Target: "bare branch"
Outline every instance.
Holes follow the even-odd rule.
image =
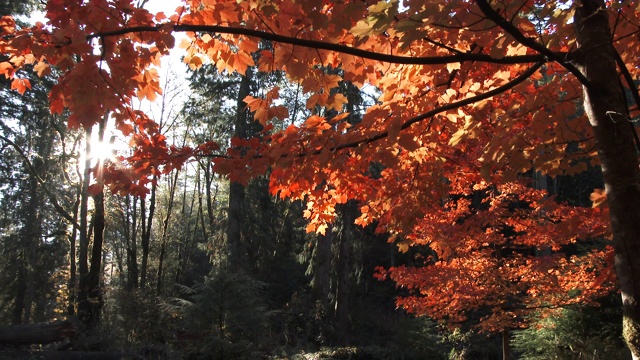
[[[487,18],[495,23],[512,36],[520,43],[525,46],[536,51],[542,55],[548,60],[552,60],[560,64],[575,76],[581,83],[587,87],[591,84],[578,68],[569,62],[568,58],[552,51],[534,39],[526,36],[515,26],[511,22],[504,18],[497,12],[491,6],[486,0],[476,0],[476,3]]]
[[[544,61],[535,64],[517,77],[505,84],[490,91],[442,106],[414,117],[408,119],[401,125],[400,130],[405,130],[415,123],[423,121],[443,112],[455,109],[475,103],[492,97],[498,95],[511,89],[523,82],[533,75],[539,69],[544,65]],[[333,146],[327,150],[334,151],[357,147],[363,144],[369,144],[386,138],[390,135],[387,130],[376,135],[351,142]],[[297,153],[293,157],[303,157],[311,155],[318,155],[322,153],[323,149],[314,151]],[[213,154],[208,155],[202,155],[199,157],[220,158],[230,159],[228,155]],[[293,154],[282,154],[280,158],[285,158]],[[256,155],[251,158],[260,158],[265,157],[262,155]]]
[[[490,91],[442,106],[406,120],[399,129],[405,130],[415,123],[425,120],[445,111],[456,109],[465,106],[493,97],[511,89],[531,77],[544,63],[540,62],[535,64],[520,75],[507,83]],[[368,144],[380,140],[389,136],[389,132],[385,131],[371,137],[349,143],[338,145],[330,149],[332,151],[355,147],[361,144]],[[311,154],[320,154],[319,150]],[[304,156],[303,153],[298,156]]]

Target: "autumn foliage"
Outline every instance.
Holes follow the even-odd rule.
[[[590,162],[597,165],[594,134],[580,106],[584,77],[573,64],[577,48],[572,20],[579,1],[402,1],[239,1],[189,0],[176,9],[153,14],[127,0],[49,0],[46,5],[47,23],[20,29],[10,17],[1,18],[0,73],[12,80],[12,88],[24,93],[31,85],[18,74],[27,63],[41,76],[55,67],[61,75],[50,95],[51,112],[70,111],[69,127],[93,127],[108,110],[116,127],[131,139],[133,153],[106,173],[103,181],[115,192],[143,194],[150,178],[180,167],[193,156],[212,156],[217,171],[240,183],[268,171],[272,195],[307,201],[308,232],[324,233],[336,215],[336,206],[357,199],[360,213],[355,223],[388,234],[403,252],[413,245],[427,245],[431,252],[421,255],[422,266],[380,269],[380,277],[388,276],[408,291],[397,302],[403,309],[456,323],[475,319],[483,330],[493,331],[524,326],[528,312],[590,301],[612,290],[612,248],[608,246],[607,207],[578,208],[556,203],[543,189],[535,189],[523,174],[532,171],[553,176],[581,172]],[[161,95],[159,73],[160,57],[174,47],[174,32],[184,32],[189,37],[180,46],[188,52],[183,61],[194,69],[211,62],[220,71],[245,73],[250,66],[261,72],[284,71],[289,81],[301,85],[311,115],[276,132],[270,123],[293,118],[280,100],[280,87],[246,97],[247,107],[265,128],[258,138],[234,139],[227,154],[218,153],[218,144],[209,143],[193,148],[179,148],[169,144],[149,116],[134,109],[134,99],[152,100]],[[639,8],[631,3],[610,2],[603,11],[611,12],[617,50],[630,78],[639,78],[637,35]],[[337,89],[345,81],[360,87],[372,85],[380,95],[375,104],[358,114],[359,122],[351,121],[347,97]]]

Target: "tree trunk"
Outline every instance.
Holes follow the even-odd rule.
[[[244,259],[244,252],[242,240],[242,229],[244,218],[245,186],[237,182],[231,182],[229,191],[228,208],[227,242],[228,258],[228,266],[235,270],[243,267]],[[234,137],[245,138],[247,135],[249,115],[243,100],[250,92],[250,72],[248,69],[246,75],[242,77],[237,103],[236,118],[234,133]]]
[[[328,303],[330,288],[331,264],[332,257],[331,248],[333,236],[332,226],[326,231],[326,235],[321,235],[319,233],[316,237],[316,244],[312,256],[312,273],[313,277],[312,282],[312,293],[316,301],[320,301],[325,308]]]
[[[84,318],[89,321],[85,323],[91,327],[95,326],[99,321],[99,317],[102,306],[102,294],[100,280],[102,269],[102,251],[104,236],[105,219],[104,212],[104,195],[102,191],[94,196],[93,195],[95,210],[93,221],[93,240],[91,256],[91,263],[87,280],[88,298],[85,304],[84,313],[87,317]]]
[[[90,266],[85,276],[81,276],[80,283],[80,288],[81,296],[79,296],[78,312],[80,319],[88,328],[92,328],[98,324],[100,312],[102,305],[102,296],[100,278],[102,271],[102,250],[104,239],[105,216],[104,209],[104,191],[101,187],[99,191],[92,195],[94,206],[94,212],[92,220],[93,228],[93,242],[91,251]],[[95,175],[97,184],[102,185],[103,181],[103,161],[97,161]],[[98,141],[102,142],[104,139],[104,133],[108,116],[106,113],[99,127]],[[91,140],[90,136],[91,132],[87,131],[89,135],[86,145],[90,154],[89,144]],[[85,243],[88,247],[88,231],[85,231]],[[88,174],[84,180],[84,184],[88,184]],[[87,166],[90,166],[90,160],[87,155]],[[87,267],[86,257],[84,258],[84,266]],[[88,254],[88,249],[85,249],[85,256],[89,255]],[[87,194],[83,193],[83,197],[89,195],[87,190]]]
[[[351,199],[341,208],[342,226],[342,232],[339,238],[338,257],[337,262],[336,277],[335,314],[337,329],[337,333],[339,337],[338,342],[341,345],[348,345],[349,341],[350,314],[350,304],[352,284],[351,274],[352,260],[352,248],[354,241],[354,222],[356,217],[357,207],[357,201]]]
[[[155,174],[152,182],[151,195],[149,201],[149,215],[145,214],[144,206],[141,211],[142,219],[142,233],[141,237],[142,255],[140,282],[141,289],[145,288],[147,279],[148,257],[149,257],[151,233],[155,209],[157,182],[157,177]],[[141,200],[141,204],[144,204],[144,200]],[[146,224],[144,223],[146,218]]]
[[[78,276],[79,277],[78,296],[78,314],[81,321],[84,323],[90,322],[89,316],[86,312],[87,304],[89,296],[89,291],[87,281],[89,271],[88,264],[88,255],[89,241],[87,221],[88,211],[88,201],[89,197],[88,190],[91,172],[90,148],[92,131],[89,127],[85,132],[85,162],[83,174],[80,209],[79,240]]]
[[[128,281],[127,285],[129,290],[137,289],[139,284],[138,279],[137,248],[137,225],[138,217],[137,204],[138,198],[133,196],[133,204],[131,208],[127,197],[127,214],[125,219],[127,228],[130,226],[131,230],[127,231],[128,237],[126,238],[127,244],[126,253],[127,251],[127,259]],[[131,219],[129,222],[129,214],[131,214]]]
[[[590,82],[584,87],[584,107],[594,132],[608,200],[615,251],[615,263],[623,304],[623,336],[632,353],[634,359],[640,359],[640,211],[636,208],[640,202],[640,172],[634,138],[634,128],[630,121],[626,100],[620,85],[616,64],[615,49],[611,43],[612,36],[609,26],[607,13],[602,0],[583,0],[577,9],[574,21],[576,28],[579,49],[582,56],[578,60],[579,69]]]
[[[73,225],[73,229],[69,239],[69,257],[70,271],[68,283],[68,289],[69,295],[67,307],[67,315],[72,316],[77,312],[75,311],[77,287],[76,264],[76,240],[78,232],[77,227]],[[73,220],[75,225],[77,224],[81,190],[78,189],[76,200],[74,204]]]
[[[510,332],[508,329],[506,329],[501,332],[502,337],[502,346],[503,360],[509,360],[511,359],[510,338]]]

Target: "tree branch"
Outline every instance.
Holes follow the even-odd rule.
[[[546,60],[552,60],[560,64],[571,73],[586,87],[590,87],[590,83],[586,77],[582,74],[579,69],[568,61],[569,58],[558,53],[552,51],[532,38],[525,36],[519,29],[493,9],[487,0],[476,0],[477,4],[483,13],[487,18],[495,23],[507,33],[512,36],[520,43],[544,56]]]
[[[503,85],[487,92],[468,98],[445,105],[419,115],[408,119],[401,125],[400,130],[401,131],[406,129],[415,123],[425,120],[445,111],[456,109],[465,106],[487,99],[500,94],[513,88],[526,80],[545,64],[543,61],[535,64],[517,77]],[[327,150],[334,151],[357,147],[362,144],[369,144],[386,138],[390,135],[388,131],[384,131],[374,136],[347,143],[334,146]],[[314,151],[298,153],[294,155],[288,154],[282,154],[279,158],[284,158],[291,156],[299,158],[311,155],[320,155],[324,149]],[[213,154],[197,155],[199,157],[231,159],[229,155]],[[265,157],[262,155],[255,155],[250,158],[256,159]]]
[[[465,106],[493,97],[513,88],[527,79],[535,73],[545,62],[540,62],[535,64],[520,75],[509,82],[499,87],[481,94],[445,105],[406,120],[399,129],[404,130],[414,124],[427,119],[445,111],[456,109]],[[389,136],[388,130],[372,137],[344,144],[338,145],[330,149],[332,151],[355,147],[361,144],[368,144],[380,140]],[[316,151],[310,154],[318,155],[321,151]],[[300,154],[296,156],[304,156],[307,154]]]
[[[312,48],[339,52],[364,58],[388,63],[412,65],[440,65],[465,61],[472,61],[499,64],[515,64],[545,62],[549,59],[572,58],[572,53],[559,52],[555,53],[548,50],[546,51],[554,56],[552,58],[547,54],[540,54],[507,56],[500,58],[494,58],[486,54],[460,53],[454,55],[426,57],[400,56],[380,53],[360,49],[344,45],[315,40],[297,38],[253,29],[229,27],[216,25],[172,25],[172,32],[199,32],[232,34],[250,36],[275,42]],[[116,36],[139,32],[157,32],[166,30],[168,25],[131,27],[107,32],[94,33],[87,36],[88,40],[95,38]]]
[[[615,50],[614,54],[616,62],[625,80],[629,87],[629,89],[634,100],[637,108],[640,108],[640,94],[634,82],[633,78],[629,72],[624,61],[617,50]],[[629,122],[634,139],[637,151],[640,152],[640,139],[633,123]]]

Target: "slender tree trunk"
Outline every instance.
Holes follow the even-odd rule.
[[[356,217],[357,207],[357,201],[351,200],[341,208],[342,226],[342,232],[339,238],[338,256],[336,273],[337,281],[335,300],[335,316],[338,333],[340,337],[339,343],[346,346],[349,342],[349,333],[350,321],[349,319],[352,282],[351,276],[352,258],[352,248],[354,241],[354,222]]]
[[[102,270],[102,251],[104,239],[105,218],[104,209],[104,194],[102,191],[93,196],[95,211],[93,219],[93,241],[91,255],[91,263],[88,276],[87,286],[89,290],[89,294],[87,310],[90,315],[90,326],[95,326],[99,321],[99,317],[102,304],[102,291],[100,281]]]
[[[149,214],[145,214],[145,209],[141,205],[142,227],[141,243],[142,249],[142,257],[141,268],[140,285],[141,289],[144,289],[146,285],[147,275],[148,260],[150,248],[151,229],[152,229],[153,218],[155,210],[157,180],[157,176],[154,175],[152,183],[151,194],[149,201]],[[141,204],[144,204],[144,200],[141,198]],[[145,222],[145,217],[146,219],[146,225]]]
[[[133,204],[128,213],[126,218],[127,226],[131,226],[131,231],[127,232],[131,235],[127,237],[127,258],[128,280],[128,289],[137,289],[139,284],[138,280],[139,276],[137,258],[137,227],[138,215],[137,204],[138,198],[133,196]],[[129,202],[127,199],[127,205],[129,210]],[[131,219],[129,223],[129,213],[131,215]],[[142,199],[140,199],[141,203]]]
[[[212,173],[212,169],[211,162],[207,161],[203,166],[204,170],[205,180],[206,204],[207,207],[208,223],[210,235],[213,232],[215,220],[214,206],[214,202],[217,197],[218,189],[217,184],[213,195],[211,189],[214,178]]]
[[[68,291],[69,295],[67,307],[67,314],[71,316],[75,315],[76,295],[77,291],[76,260],[76,240],[78,232],[77,227],[73,226],[72,232],[69,238],[69,258],[70,272],[68,284]],[[74,206],[73,219],[75,225],[77,224],[81,190],[79,188]]]
[[[593,128],[602,169],[609,207],[615,252],[615,263],[623,304],[623,336],[635,359],[640,359],[640,212],[637,207],[640,202],[640,172],[636,147],[634,143],[634,128],[630,121],[627,104],[619,82],[615,50],[611,43],[612,38],[607,13],[604,9],[604,0],[582,0],[576,10],[574,22],[576,27],[579,50],[582,56],[578,61],[579,69],[589,81],[589,85],[584,87],[584,107]]]
[[[503,360],[511,360],[510,336],[510,331],[506,329],[501,332],[502,337],[502,346]]]
[[[19,256],[21,258],[18,263],[19,267],[17,271],[17,276],[16,280],[17,284],[16,294],[14,302],[13,312],[12,317],[12,324],[22,324],[22,317],[24,309],[24,303],[26,291],[26,261],[24,258],[24,252],[23,250]]]
[[[244,246],[242,236],[242,229],[244,218],[245,186],[237,182],[231,182],[229,191],[228,210],[227,240],[228,258],[228,266],[234,270],[243,268],[244,258]],[[237,112],[234,133],[234,137],[244,138],[247,136],[249,115],[246,109],[246,105],[243,100],[250,92],[251,73],[248,69],[246,75],[242,77],[237,103]]]
[[[84,218],[85,228],[83,232],[85,235],[85,243],[87,247],[84,251],[86,257],[80,260],[86,271],[86,275],[80,277],[80,294],[79,298],[78,311],[80,319],[88,328],[93,328],[98,324],[100,312],[102,305],[102,296],[100,280],[102,269],[102,250],[104,239],[105,216],[104,211],[104,191],[101,187],[96,193],[92,194],[94,205],[94,213],[92,218],[93,242],[91,250],[90,267],[87,269],[88,243],[88,229],[86,229],[86,214]],[[91,163],[90,155],[91,130],[87,130],[87,161],[85,171],[87,176],[84,180],[83,188],[89,183],[88,178],[89,178],[88,169]],[[101,159],[96,165],[96,181],[98,185],[103,185],[103,163]],[[98,141],[103,141],[106,124],[108,115],[106,113],[99,127]],[[88,191],[83,192],[83,196],[88,196]]]
[[[326,307],[328,303],[330,288],[331,264],[332,254],[331,247],[334,236],[332,228],[329,228],[324,235],[318,234],[316,237],[316,244],[312,256],[312,270],[313,274],[312,285],[312,292],[316,301],[320,301],[323,306]]]
[[[85,130],[85,162],[83,174],[82,185],[80,209],[79,240],[78,275],[79,276],[78,297],[78,314],[81,321],[87,325],[90,321],[90,314],[87,313],[87,304],[89,300],[88,277],[89,270],[88,263],[88,254],[89,242],[87,218],[88,214],[88,189],[90,181],[91,169],[91,161],[90,157],[91,145],[91,138],[92,130],[89,128]]]

